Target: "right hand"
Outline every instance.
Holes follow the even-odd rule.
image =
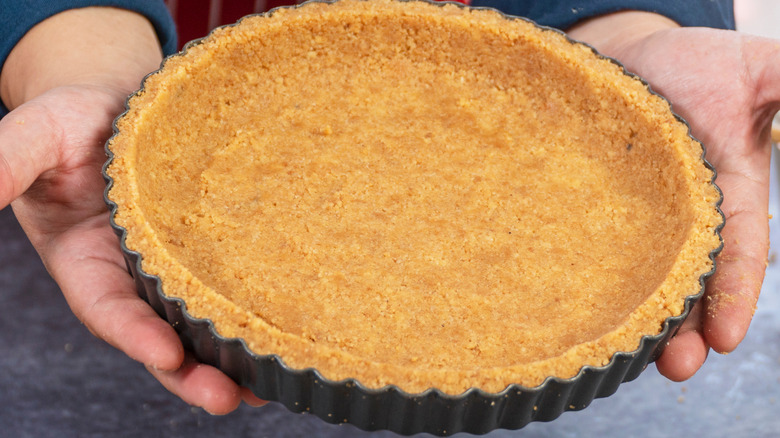
[[[123,110],[126,97],[138,85],[145,74],[159,66],[161,55],[155,32],[145,19],[131,12],[108,8],[87,8],[58,14],[33,28],[16,47],[3,68],[1,77],[3,100],[15,109],[0,121],[0,208],[11,205],[17,218],[75,314],[92,333],[141,363],[168,389],[186,402],[216,414],[225,414],[237,408],[242,399],[253,406],[264,403],[215,368],[198,363],[184,349],[174,329],[137,295],[134,282],[126,268],[117,237],[109,224],[109,213],[103,199],[104,183],[100,170],[105,160],[104,144],[112,132],[112,120]]]

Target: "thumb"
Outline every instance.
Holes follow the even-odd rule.
[[[58,158],[59,150],[58,146],[63,136],[50,114],[33,100],[19,107],[0,120],[0,208],[3,208],[26,192],[29,187],[45,172],[55,168]]]
[[[718,258],[718,268],[716,274],[707,282],[707,294],[703,304],[707,310],[704,316],[705,337],[714,350],[724,353],[734,350],[746,334],[755,311],[765,272],[769,247],[768,202],[771,149],[769,145],[772,118],[780,106],[780,68],[776,61],[780,55],[780,41],[745,35],[742,46],[743,66],[746,75],[745,79],[754,97],[754,107],[746,109],[753,111],[748,120],[753,125],[747,127],[745,137],[729,139],[733,146],[745,141],[744,155],[717,163],[719,168],[718,183],[724,192],[723,211],[727,219],[723,230],[724,248]]]

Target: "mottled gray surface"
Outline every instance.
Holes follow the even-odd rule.
[[[332,426],[311,416],[292,414],[276,403],[257,410],[244,406],[235,413],[222,417],[214,417],[186,405],[165,391],[140,365],[92,336],[70,312],[56,285],[49,277],[19,228],[10,210],[0,211],[0,437],[354,437],[395,437],[391,432],[366,433],[349,426]],[[595,402],[584,411],[567,413],[552,423],[534,423],[519,431],[496,431],[488,437],[549,437],[602,436],[667,437],[671,436],[712,437],[780,437],[780,341],[780,262],[774,262],[780,241],[777,200],[779,195],[775,191],[772,195],[772,214],[773,250],[759,309],[747,338],[736,352],[727,356],[712,355],[701,371],[687,383],[671,383],[661,377],[652,366],[635,381],[622,385],[615,395]],[[776,177],[772,188],[779,187]]]

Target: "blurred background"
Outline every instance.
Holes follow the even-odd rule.
[[[233,414],[217,418],[189,406],[167,392],[138,364],[94,337],[74,317],[17,224],[10,209],[0,211],[0,393],[0,437],[345,437],[368,438],[397,436],[389,432],[366,433],[349,426],[333,426],[310,416],[293,414],[274,402],[259,410],[243,406]],[[660,376],[652,365],[637,380],[622,385],[614,396],[596,401],[584,411],[570,412],[549,423],[534,423],[519,431],[495,431],[487,437],[666,437],[670,436],[717,437],[780,437],[780,283],[777,249],[780,245],[780,182],[775,164],[772,175],[770,219],[772,245],[766,279],[753,324],[743,344],[730,356],[712,354],[702,370],[692,380],[675,384]],[[167,0],[176,18],[189,24],[180,28],[182,42],[202,36],[217,24],[233,22],[242,15],[277,5],[282,2],[249,0]],[[780,0],[734,0],[739,30],[780,39]],[[209,14],[192,14],[197,9],[209,10]]]

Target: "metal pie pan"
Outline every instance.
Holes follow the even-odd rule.
[[[242,339],[226,338],[218,334],[211,320],[194,318],[187,311],[186,303],[181,299],[167,296],[159,277],[145,273],[141,266],[142,255],[126,247],[127,230],[113,221],[118,207],[108,196],[113,180],[106,172],[114,157],[106,144],[108,159],[103,168],[103,175],[107,183],[104,198],[111,212],[111,225],[120,239],[120,245],[130,273],[134,278],[139,296],[149,303],[159,315],[174,327],[186,348],[201,362],[215,367],[262,399],[278,402],[293,412],[312,414],[332,424],[349,423],[363,430],[387,430],[406,435],[421,433],[446,436],[461,432],[484,434],[496,429],[519,429],[534,421],[552,421],[566,411],[584,409],[595,399],[609,396],[615,393],[621,383],[633,380],[657,357],[704,293],[704,281],[714,273],[714,261],[723,244],[710,253],[713,269],[699,278],[700,291],[685,299],[684,312],[679,316],[667,318],[659,335],[643,336],[636,351],[615,353],[608,364],[600,367],[584,366],[575,377],[565,379],[550,377],[535,388],[512,384],[499,393],[489,393],[474,387],[458,395],[451,395],[434,388],[420,393],[408,393],[393,385],[377,389],[366,387],[354,379],[335,381],[324,378],[316,369],[292,369],[277,355],[260,355],[253,353]],[[198,39],[187,44],[177,57],[204,39]],[[702,147],[702,160],[709,169],[713,167],[706,161]],[[114,121],[114,134],[118,133],[117,122],[124,114]],[[509,20],[530,20],[504,15]],[[561,31],[537,25],[544,30],[557,32]],[[410,0],[442,5],[427,0]],[[599,55],[619,65],[616,60]],[[570,39],[571,44],[583,44]],[[678,116],[681,123],[688,124]],[[717,229],[719,235],[722,223]]]

